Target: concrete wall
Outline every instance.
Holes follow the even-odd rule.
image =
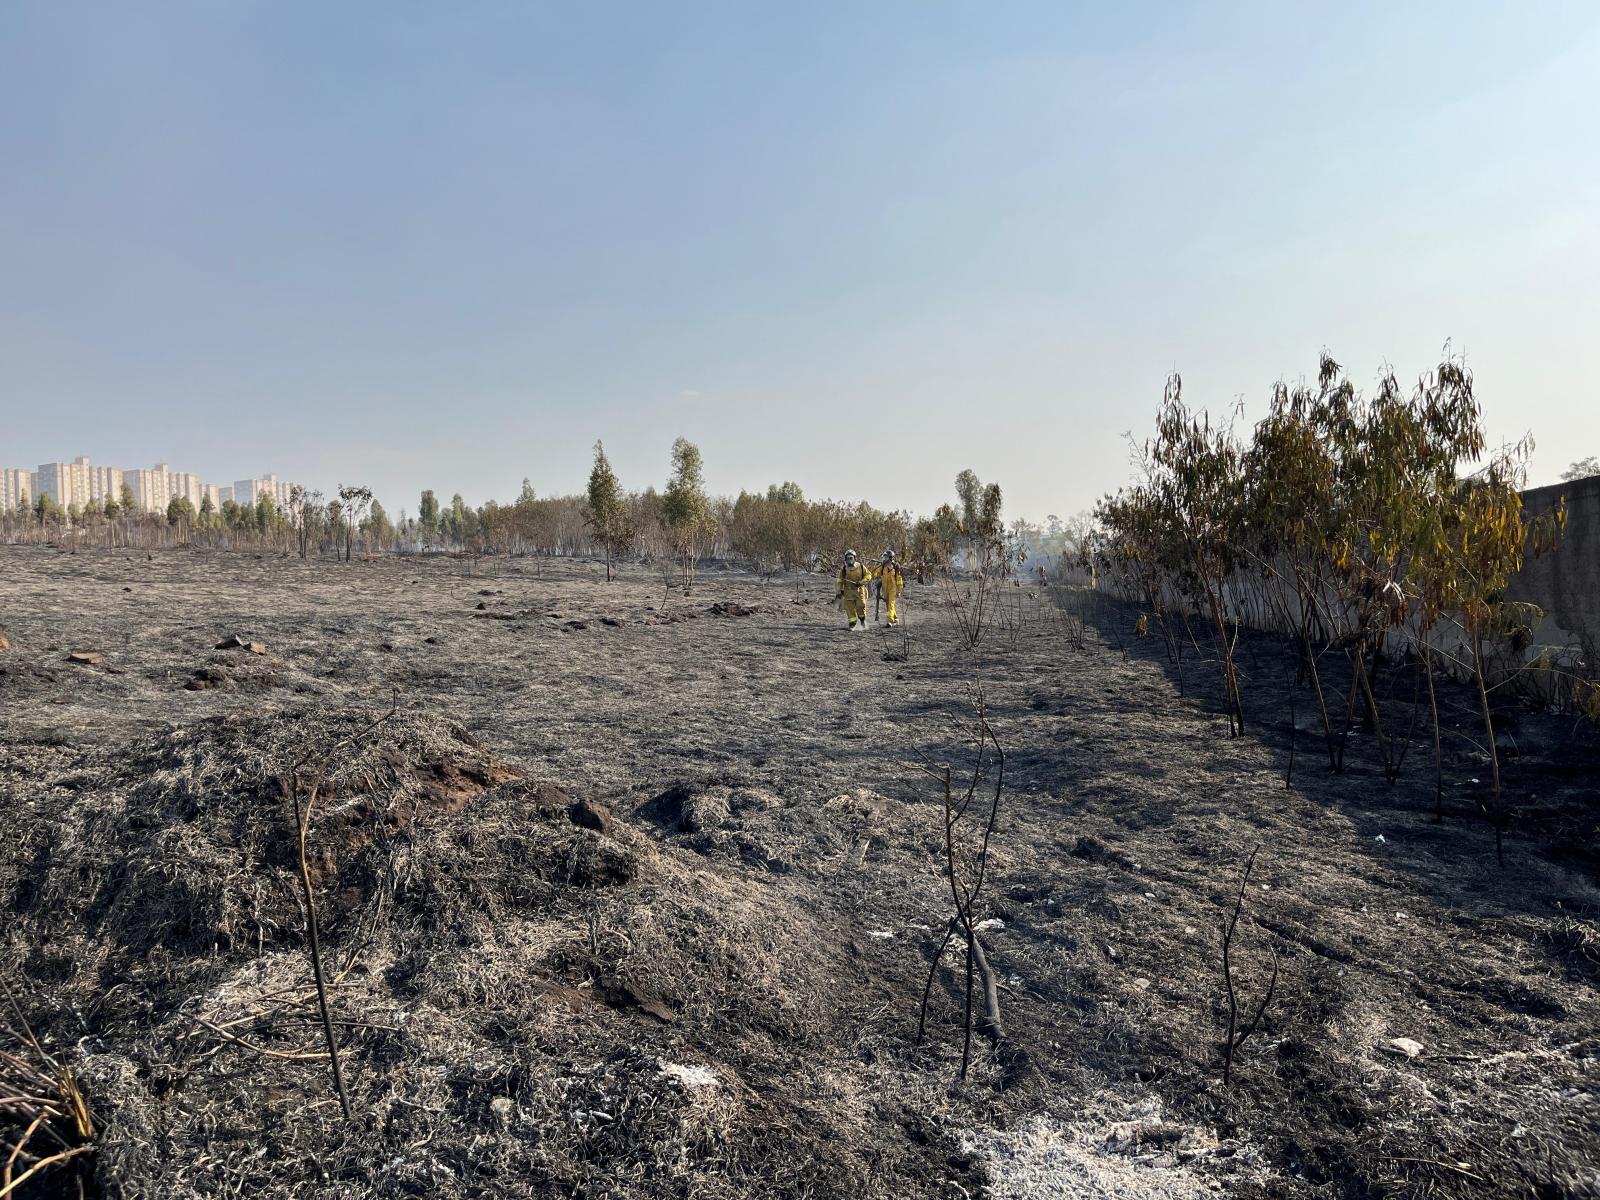
[[[1529,559],[1513,580],[1507,594],[1513,599],[1535,603],[1545,611],[1545,621],[1535,635],[1539,643],[1573,643],[1583,647],[1585,659],[1592,669],[1600,660],[1600,476],[1523,492],[1524,506],[1529,515],[1551,510],[1559,498],[1565,496],[1568,512],[1565,534],[1557,551],[1537,559]]]

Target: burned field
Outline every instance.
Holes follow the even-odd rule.
[[[826,579],[770,582],[712,569],[687,599],[638,569],[607,585],[598,565],[519,561],[482,570],[448,558],[312,564],[247,556],[80,554],[0,548],[0,810],[5,1004],[0,1120],[13,1196],[1160,1197],[1590,1196],[1600,1193],[1600,919],[1592,736],[1548,715],[1508,712],[1507,793],[1517,812],[1499,868],[1468,741],[1449,747],[1442,823],[1424,751],[1393,786],[1358,732],[1342,775],[1317,765],[1306,733],[1288,786],[1288,680],[1265,654],[1252,679],[1253,732],[1236,740],[1195,677],[1180,687],[1154,639],[1134,639],[1130,614],[1094,605],[1083,638],[1070,637],[1053,596],[1017,597],[1018,624],[964,650],[941,588],[912,586],[904,632],[845,633]],[[957,941],[932,976],[926,1038],[915,1043],[922,992],[951,910],[940,793],[925,763],[972,771],[972,683],[981,674],[985,709],[1007,763],[979,917],[1005,1024],[997,1045],[981,1036],[962,1082],[963,958]],[[1230,956],[1242,1028],[1276,984],[1222,1082],[1229,1009],[1219,932],[1239,902]],[[308,891],[317,913],[328,1006],[351,1116],[335,1091],[308,946]],[[320,777],[302,877],[294,813]]]

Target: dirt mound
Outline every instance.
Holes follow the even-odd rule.
[[[637,815],[658,827],[676,842],[707,856],[731,858],[778,873],[799,872],[829,879],[869,871],[879,877],[886,862],[914,866],[942,853],[942,830],[933,812],[862,787],[821,801],[786,799],[766,787],[728,775],[703,780],[679,782],[639,806]]]
[[[8,657],[0,660],[0,699],[15,700],[48,693],[58,684],[60,676],[56,670],[49,666],[18,657]]]
[[[231,637],[218,646],[219,653],[213,654],[205,664],[195,669],[182,685],[188,691],[202,691],[216,689],[227,691],[266,692],[282,689],[288,689],[301,694],[316,693],[319,689],[282,659],[269,654],[261,642],[241,643],[236,647],[229,644],[235,639]]]
[[[291,877],[296,861],[294,809],[290,799],[289,771],[299,762],[308,776],[322,764],[322,753],[364,724],[361,713],[320,714],[309,710],[272,715],[230,714],[143,739],[127,748],[93,754],[71,774],[51,780],[60,801],[43,820],[23,821],[11,860],[30,864],[8,880],[13,910],[23,917],[77,917],[91,930],[131,950],[189,953],[265,944],[303,923]],[[384,740],[338,756],[323,785],[313,842],[313,874],[331,890],[334,907],[370,877],[372,866],[364,852],[406,827],[424,810],[457,806],[511,773],[451,723],[402,713],[384,731]]]
[[[978,1187],[950,1132],[927,1124],[947,1103],[940,1091],[897,1068],[905,1030],[884,1027],[883,1012],[908,1012],[919,984],[915,960],[885,966],[859,954],[828,913],[743,872],[707,871],[701,854],[591,799],[519,777],[458,726],[424,714],[402,713],[330,769],[312,838],[323,947],[354,1125],[337,1120],[305,948],[285,766],[358,730],[371,714],[307,711],[210,719],[115,747],[33,755],[29,773],[47,782],[19,812],[18,833],[0,852],[0,894],[15,914],[3,946],[25,964],[30,1019],[48,1048],[75,1070],[98,1124],[97,1153],[81,1159],[86,1186],[108,1195],[297,1195],[831,1197],[942,1195],[950,1178]],[[727,812],[776,811],[777,797],[733,789]],[[920,1133],[903,1133],[914,1108]]]

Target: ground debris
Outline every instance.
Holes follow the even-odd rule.
[[[1399,1037],[1387,1042],[1384,1047],[1386,1052],[1396,1056],[1411,1059],[1417,1058],[1424,1050],[1423,1044],[1411,1038]]]
[[[708,606],[705,610],[709,615],[725,617],[748,617],[773,611],[766,606],[746,604],[734,601],[720,601]]]
[[[1116,1100],[1091,1099],[1083,1116],[1067,1122],[1042,1113],[1025,1119],[1009,1129],[975,1129],[962,1135],[962,1145],[986,1166],[991,1182],[988,1194],[996,1200],[1211,1200],[1219,1193],[1219,1174],[1208,1165],[1219,1145],[1215,1136],[1206,1131],[1161,1119],[1161,1101],[1149,1096],[1130,1105]],[[1258,1174],[1255,1184],[1259,1189],[1264,1181]]]
[[[215,650],[243,650],[260,655],[267,653],[265,643],[248,640],[242,634],[232,634],[216,643]]]

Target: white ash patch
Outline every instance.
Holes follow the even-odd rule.
[[[1216,1139],[1203,1131],[1162,1121],[1159,1100],[1149,1099],[1123,1111],[1123,1119],[1066,1124],[1044,1113],[1025,1119],[1009,1130],[987,1129],[968,1131],[960,1136],[961,1148],[983,1162],[992,1182],[988,1195],[994,1200],[1212,1200],[1221,1193],[1221,1181],[1200,1174],[1196,1163],[1216,1151]]]
[[[718,1082],[716,1075],[710,1068],[698,1065],[682,1064],[671,1062],[661,1062],[660,1071],[662,1075],[675,1079],[690,1091],[717,1086]]]

